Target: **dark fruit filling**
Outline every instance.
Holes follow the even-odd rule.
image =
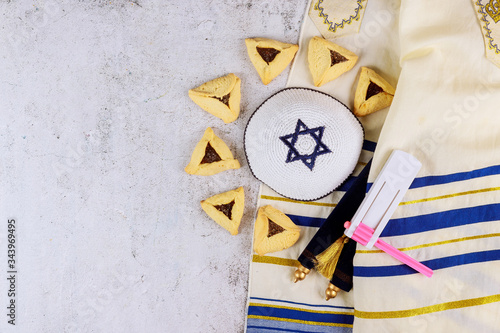
[[[229,203],[214,206],[215,208],[223,213],[231,220],[232,218],[232,210],[235,203],[235,201],[234,200]]]
[[[229,103],[230,93],[227,94],[220,98],[218,97],[213,96],[215,97],[212,97],[218,100],[224,104],[229,107]]]
[[[268,233],[267,237],[269,238],[277,234],[281,233],[286,230],[285,229],[276,223],[271,220],[269,220],[269,226]]]
[[[269,65],[269,63],[273,61],[275,58],[281,51],[277,50],[273,48],[263,48],[257,47],[257,51],[264,61]]]
[[[383,90],[381,87],[370,81],[370,83],[368,87],[365,100],[367,100],[371,97],[380,93],[384,91]]]
[[[335,51],[331,50],[330,49],[331,61],[331,66],[334,66],[335,64],[347,61],[347,58],[346,58],[339,53]]]
[[[205,154],[201,162],[201,164],[217,162],[222,160],[218,154],[212,146],[208,142],[205,152]]]

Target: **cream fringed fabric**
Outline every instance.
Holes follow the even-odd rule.
[[[247,332],[499,332],[500,323],[500,189],[500,69],[485,57],[482,28],[477,18],[477,6],[471,0],[421,1],[403,0],[400,7],[398,1],[369,0],[359,33],[335,39],[336,43],[359,55],[359,61],[351,71],[317,89],[332,95],[351,108],[360,66],[373,68],[397,88],[392,107],[360,119],[365,129],[365,143],[354,176],[373,157],[370,181],[374,180],[392,151],[399,148],[421,160],[423,166],[383,233],[382,239],[435,270],[434,275],[428,278],[414,271],[386,254],[358,246],[354,260],[354,288],[348,293],[342,292],[334,299],[327,302],[322,298],[328,281],[313,270],[304,281],[293,285],[292,278],[296,259],[347,189],[349,184],[317,202],[305,203],[284,199],[265,186],[261,188],[259,206],[271,204],[291,217],[301,228],[301,236],[295,245],[284,251],[251,258]],[[321,35],[307,13],[299,42],[300,47],[291,70],[288,86],[314,87],[307,66],[307,43],[311,37]]]
[[[354,332],[498,332],[500,327],[500,203],[500,115],[498,104],[500,97],[500,70],[485,58],[481,30],[475,15],[475,9],[470,0],[429,1],[406,1],[402,2],[400,11],[401,71],[395,98],[382,130],[374,157],[370,180],[374,180],[392,150],[401,149],[417,157],[424,165],[382,235],[384,240],[433,269],[435,274],[429,279],[396,262],[386,254],[367,250],[359,245],[354,260]]]

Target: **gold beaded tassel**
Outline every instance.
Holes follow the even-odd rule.
[[[335,271],[340,255],[344,246],[349,240],[344,234],[324,251],[318,255],[316,257],[315,269],[329,280],[331,280]],[[304,280],[306,276],[310,273],[310,270],[300,264],[294,274],[294,283]],[[328,287],[325,292],[326,300],[336,297],[338,292],[341,289],[330,283],[329,283]]]
[[[350,239],[343,235],[338,239],[324,251],[318,255],[316,257],[317,262],[315,266],[316,270],[325,277],[329,280],[331,280],[335,271],[340,255],[345,243],[347,243]]]

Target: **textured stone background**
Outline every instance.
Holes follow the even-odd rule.
[[[251,175],[245,160],[242,141],[244,128],[249,116],[264,99],[285,86],[288,69],[267,87],[263,85],[247,57],[244,37],[268,37],[296,43],[306,0],[185,1],[65,0],[29,1],[1,1],[0,94],[0,210],[0,309],[7,305],[6,259],[5,244],[8,218],[16,218],[18,246],[17,327],[7,326],[4,311],[0,311],[0,332],[242,332],[244,325],[253,218],[259,184]],[[203,111],[188,98],[187,90],[231,71],[242,79],[242,113],[237,121],[227,124]],[[207,177],[187,175],[183,170],[195,145],[209,125],[230,147],[242,164],[241,169]],[[244,185],[246,197],[245,213],[238,236],[232,236],[205,215],[198,204],[203,198]]]

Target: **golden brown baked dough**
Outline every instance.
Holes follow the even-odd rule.
[[[270,252],[280,251],[290,247],[297,242],[300,235],[300,228],[294,224],[290,218],[277,209],[269,205],[259,208],[254,229],[254,251],[259,255],[263,255]]]
[[[270,39],[264,38],[247,38],[245,41],[250,59],[257,71],[262,81],[266,85],[269,83],[285,69],[294,57],[298,49],[298,45],[285,43]]]
[[[190,174],[202,175],[206,176],[211,175],[230,169],[237,169],[240,167],[240,163],[233,156],[227,145],[218,137],[214,133],[212,129],[208,127],[203,136],[196,146],[192,154],[189,164],[185,167],[185,171]]]
[[[201,208],[216,222],[231,233],[231,235],[237,235],[239,226],[243,215],[244,207],[244,190],[242,186],[237,189],[215,195],[205,200],[201,201]]]
[[[310,40],[308,48],[308,59],[309,69],[313,77],[314,85],[318,87],[337,78],[342,74],[352,69],[358,60],[358,56],[352,52],[342,47],[320,37],[316,36]]]
[[[354,114],[359,117],[365,116],[372,113],[387,107],[391,105],[396,90],[384,79],[373,70],[366,67],[361,68],[360,76],[355,94],[354,105]]]
[[[241,80],[234,74],[231,73],[226,76],[217,78],[207,82],[194,89],[189,90],[188,94],[190,98],[204,110],[221,119],[226,123],[232,122],[238,118],[240,110],[241,90]]]

